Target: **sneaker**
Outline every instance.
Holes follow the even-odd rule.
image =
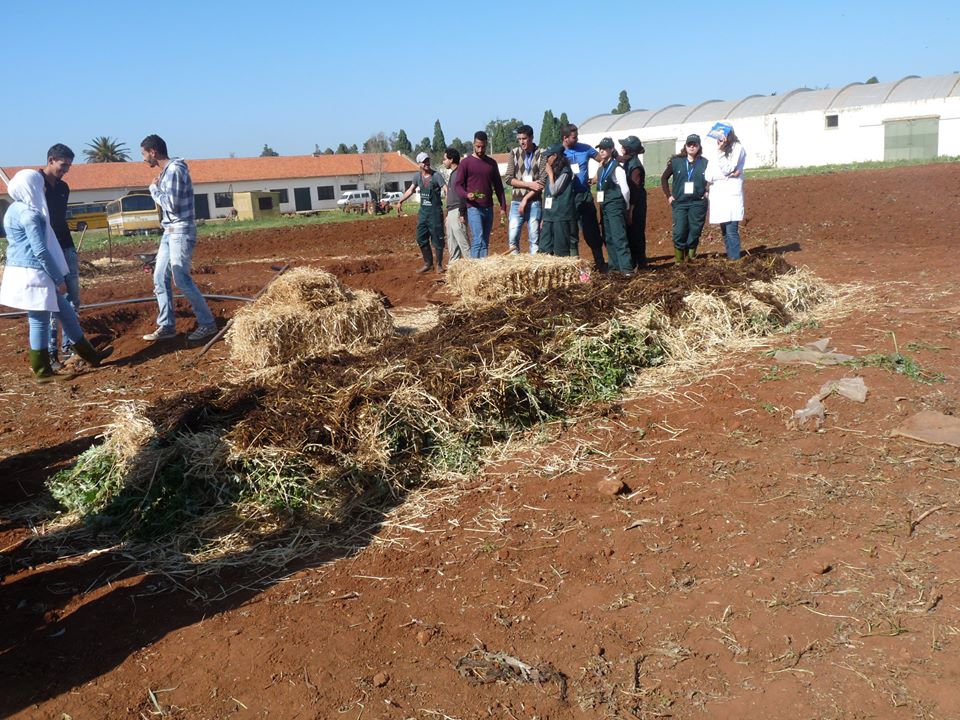
[[[207,325],[198,325],[196,329],[189,334],[186,339],[190,342],[195,342],[203,340],[216,335],[218,331],[216,324],[211,324]]]
[[[157,328],[154,332],[143,336],[143,340],[151,342],[175,338],[177,334],[174,327],[162,326]]]

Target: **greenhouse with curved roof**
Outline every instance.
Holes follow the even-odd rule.
[[[602,114],[589,117],[579,125],[580,141],[594,145],[605,136],[617,140],[635,134],[645,146],[644,163],[648,168],[663,168],[669,156],[679,151],[683,141],[690,132],[705,136],[715,122],[723,121],[733,125],[748,154],[747,167],[794,167],[871,161],[933,159],[939,156],[960,156],[960,72],[948,75],[928,77],[910,76],[888,83],[852,83],[838,89],[797,89],[779,95],[753,95],[737,100],[709,100],[693,105],[670,105],[656,110],[640,109],[621,114]]]

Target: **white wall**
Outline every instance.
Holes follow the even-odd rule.
[[[885,121],[936,116],[940,117],[938,151],[939,156],[960,156],[960,96],[832,110],[786,113],[735,119],[731,121],[747,153],[747,167],[794,167],[872,161],[884,160]],[[643,142],[675,137],[678,151],[687,135],[694,132],[700,135],[709,154],[711,140],[705,136],[713,122],[677,124],[644,128],[620,129],[615,132],[614,142],[629,135],[636,135]],[[606,133],[589,133],[580,135],[580,142],[595,145]],[[826,128],[826,115],[838,115],[838,127]]]
[[[365,189],[377,181],[368,174],[365,182],[360,176],[336,176],[273,180],[255,180],[226,183],[194,183],[194,195],[207,194],[211,218],[224,217],[229,215],[231,207],[215,207],[215,193],[287,189],[288,202],[280,205],[281,212],[295,212],[294,188],[309,187],[312,209],[336,209],[336,201],[342,193],[341,185],[356,185],[358,189]],[[110,201],[122,196],[134,188],[113,188],[98,190],[71,190],[70,202]],[[397,182],[402,191],[405,182],[413,177],[416,171],[407,173],[384,173],[382,179],[383,183]],[[333,200],[317,200],[317,186],[330,186],[334,188]]]

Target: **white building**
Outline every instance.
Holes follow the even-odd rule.
[[[336,209],[336,201],[344,191],[376,187],[379,182],[386,191],[406,189],[418,171],[418,166],[410,159],[398,153],[350,154],[187,160],[194,188],[197,219],[228,217],[233,207],[232,192],[265,190],[280,192],[280,212]],[[113,200],[132,190],[146,188],[158,173],[143,162],[103,163],[81,163],[77,162],[64,178],[71,188],[70,202],[103,202]],[[2,166],[0,170],[0,216],[8,203],[7,182],[21,167]]]
[[[617,141],[630,135],[638,136],[645,146],[644,163],[649,172],[660,172],[670,155],[678,153],[688,133],[698,133],[709,147],[706,134],[717,120],[731,123],[747,151],[747,167],[794,167],[905,159],[932,159],[939,156],[960,156],[960,74],[921,78],[913,75],[891,83],[852,83],[840,89],[813,90],[802,88],[780,95],[765,96],[755,95],[732,101],[710,100],[691,106],[672,105],[656,110],[636,110],[621,115],[603,114],[590,117],[579,125],[580,142],[594,145],[605,136]]]

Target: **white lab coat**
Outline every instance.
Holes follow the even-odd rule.
[[[742,221],[744,216],[743,185],[743,172],[746,155],[741,143],[735,142],[729,156],[718,152],[717,157],[710,158],[705,179],[710,183],[709,196],[709,221],[712,225],[733,221]],[[739,177],[729,177],[730,173],[739,170]]]

